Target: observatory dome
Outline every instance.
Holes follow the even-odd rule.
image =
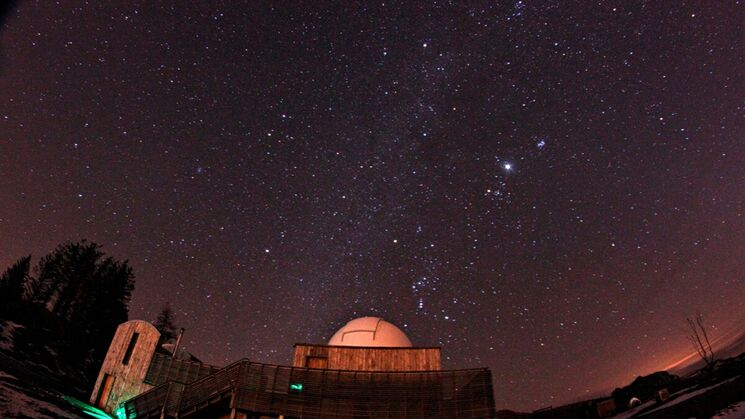
[[[412,343],[403,331],[394,325],[378,317],[362,317],[350,321],[333,335],[328,344],[336,346],[380,347],[412,347]]]

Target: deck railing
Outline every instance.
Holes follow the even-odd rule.
[[[166,383],[153,388],[125,402],[125,410],[127,418],[144,417],[154,416],[155,414],[159,414],[162,410],[167,398],[170,383]]]
[[[170,381],[174,381],[182,383],[188,383],[215,372],[222,368],[199,362],[189,360],[174,358],[170,355],[159,353],[154,353],[144,380],[145,383],[157,386]]]
[[[154,404],[161,403],[166,414],[184,417],[206,406],[217,406],[226,409],[232,407],[246,411],[302,418],[341,418],[364,417],[387,418],[489,418],[495,416],[491,375],[489,369],[450,370],[426,372],[363,372],[315,369],[265,364],[241,360],[214,373],[187,384],[177,390],[163,390],[162,385],[127,402],[129,417],[146,417],[152,414]]]

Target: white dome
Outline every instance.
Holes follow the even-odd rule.
[[[378,347],[412,347],[412,343],[403,331],[394,325],[378,317],[362,317],[350,321],[333,335],[328,344],[336,346]]]

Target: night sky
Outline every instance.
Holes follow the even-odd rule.
[[[295,342],[323,343],[350,318],[376,314],[402,327],[417,345],[442,345],[445,368],[491,367],[497,407],[528,410],[592,396],[675,362],[692,351],[685,337],[685,316],[703,312],[717,340],[729,336],[745,323],[745,10],[741,2],[618,2],[557,1],[394,3],[308,1],[303,3],[21,1],[4,20],[0,38],[0,252],[2,268],[32,251],[36,259],[65,240],[87,239],[101,243],[108,254],[130,261],[138,278],[129,317],[153,320],[164,301],[174,305],[188,348],[205,361],[221,365],[242,358],[287,365]]]

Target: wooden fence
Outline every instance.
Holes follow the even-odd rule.
[[[490,418],[495,417],[491,372],[487,369],[477,369],[423,372],[362,372],[304,368],[265,364],[241,360],[218,371],[189,383],[178,389],[161,386],[126,402],[126,410],[129,418],[150,417],[158,410],[153,407],[159,405],[168,416],[177,414],[184,419],[206,407],[229,409],[295,418]]]

